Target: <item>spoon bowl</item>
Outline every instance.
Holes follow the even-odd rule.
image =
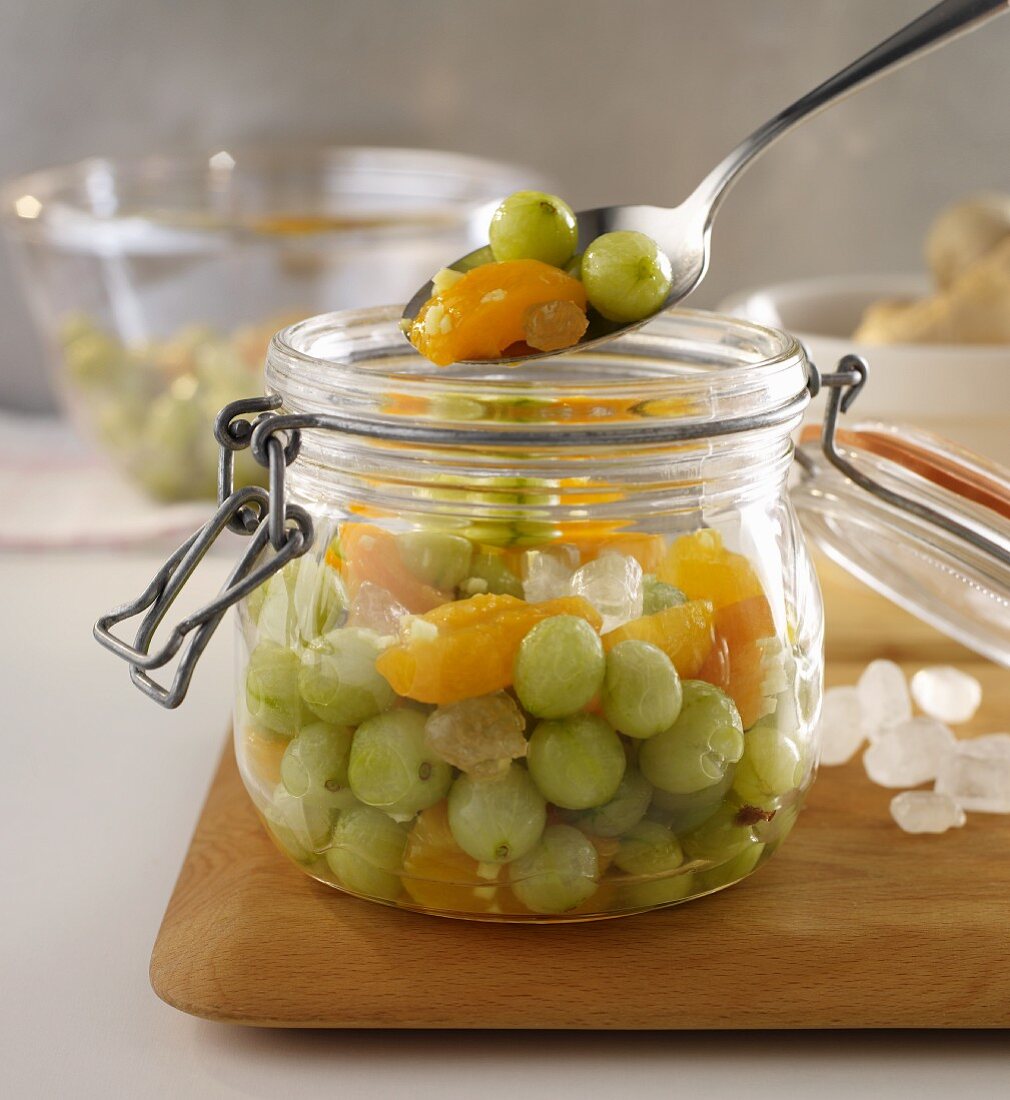
[[[644,326],[655,316],[687,297],[703,279],[709,263],[711,227],[718,208],[736,179],[766,148],[796,125],[885,73],[1010,9],[1010,0],[943,0],[762,125],[728,154],[681,205],[671,208],[643,205],[607,206],[577,213],[580,251],[602,234],[618,230],[634,230],[652,238],[669,259],[673,273],[666,298],[655,312],[632,322],[611,322],[591,310],[589,327],[574,348],[590,347]],[[447,266],[462,273],[495,259],[487,245]],[[412,322],[435,291],[430,280],[411,298],[403,313],[404,321]],[[519,356],[479,360],[484,365],[504,365],[558,355],[557,351],[535,351]]]
[[[672,276],[670,288],[660,308],[651,314],[635,322],[613,322],[592,310],[587,331],[576,346],[581,350],[644,326],[657,314],[669,308],[687,296],[703,278],[708,264],[710,227],[703,204],[697,202],[697,193],[680,206],[669,208],[644,205],[602,207],[576,213],[579,232],[578,251],[582,251],[600,235],[617,230],[633,230],[651,237],[671,260]],[[464,273],[493,259],[489,246],[483,246],[447,266],[451,269]],[[404,310],[403,318],[412,322],[423,306],[436,293],[430,280],[411,299]],[[480,361],[484,363],[509,364],[558,355],[557,351],[533,351],[523,355]]]

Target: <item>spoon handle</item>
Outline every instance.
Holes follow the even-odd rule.
[[[1010,0],[943,0],[773,117],[741,142],[701,183],[692,197],[709,208],[706,222],[710,223],[718,206],[740,173],[773,142],[802,121],[883,74],[1010,9]]]

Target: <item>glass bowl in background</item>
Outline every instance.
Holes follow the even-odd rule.
[[[127,160],[94,159],[13,179],[0,196],[3,228],[18,259],[34,317],[46,346],[58,395],[79,431],[97,443],[127,475],[160,500],[196,499],[215,495],[217,447],[210,428],[220,406],[258,390],[267,344],[277,328],[310,314],[407,299],[439,267],[484,242],[492,205],[519,187],[550,186],[542,177],[517,167],[460,154],[408,149],[351,147],[236,151]],[[240,483],[258,479],[262,473],[242,454],[235,473]]]

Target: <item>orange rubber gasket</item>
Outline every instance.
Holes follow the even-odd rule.
[[[837,443],[847,447],[871,453],[893,462],[932,483],[990,510],[1005,519],[1010,519],[1010,491],[997,481],[947,456],[939,454],[922,445],[869,429],[847,430],[836,430]],[[801,431],[801,443],[813,442],[820,438],[821,428],[811,424]]]

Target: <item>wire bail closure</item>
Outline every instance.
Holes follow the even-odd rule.
[[[289,433],[286,444],[278,433],[285,430],[272,413],[281,401],[274,396],[237,401],[225,406],[216,418],[214,431],[220,447],[217,509],[212,517],[176,550],[140,596],[97,620],[93,633],[98,642],[129,664],[132,683],[165,708],[176,708],[186,696],[195,666],[227,610],[311,547],[314,533],[311,517],[303,507],[284,503],[284,470],[297,456],[301,440],[296,430]],[[179,622],[162,648],[151,653],[152,637],[184,586],[216,540],[227,529],[252,538],[217,597]],[[270,493],[257,486],[234,490],[234,453],[251,445],[255,436],[259,446],[253,446],[253,456],[268,469]],[[111,628],[146,611],[131,645],[114,635]],[[167,664],[182,650],[173,682],[167,687],[156,682],[148,673]],[[268,543],[275,553],[268,561],[255,566]],[[260,414],[253,423],[243,417],[250,413]]]

